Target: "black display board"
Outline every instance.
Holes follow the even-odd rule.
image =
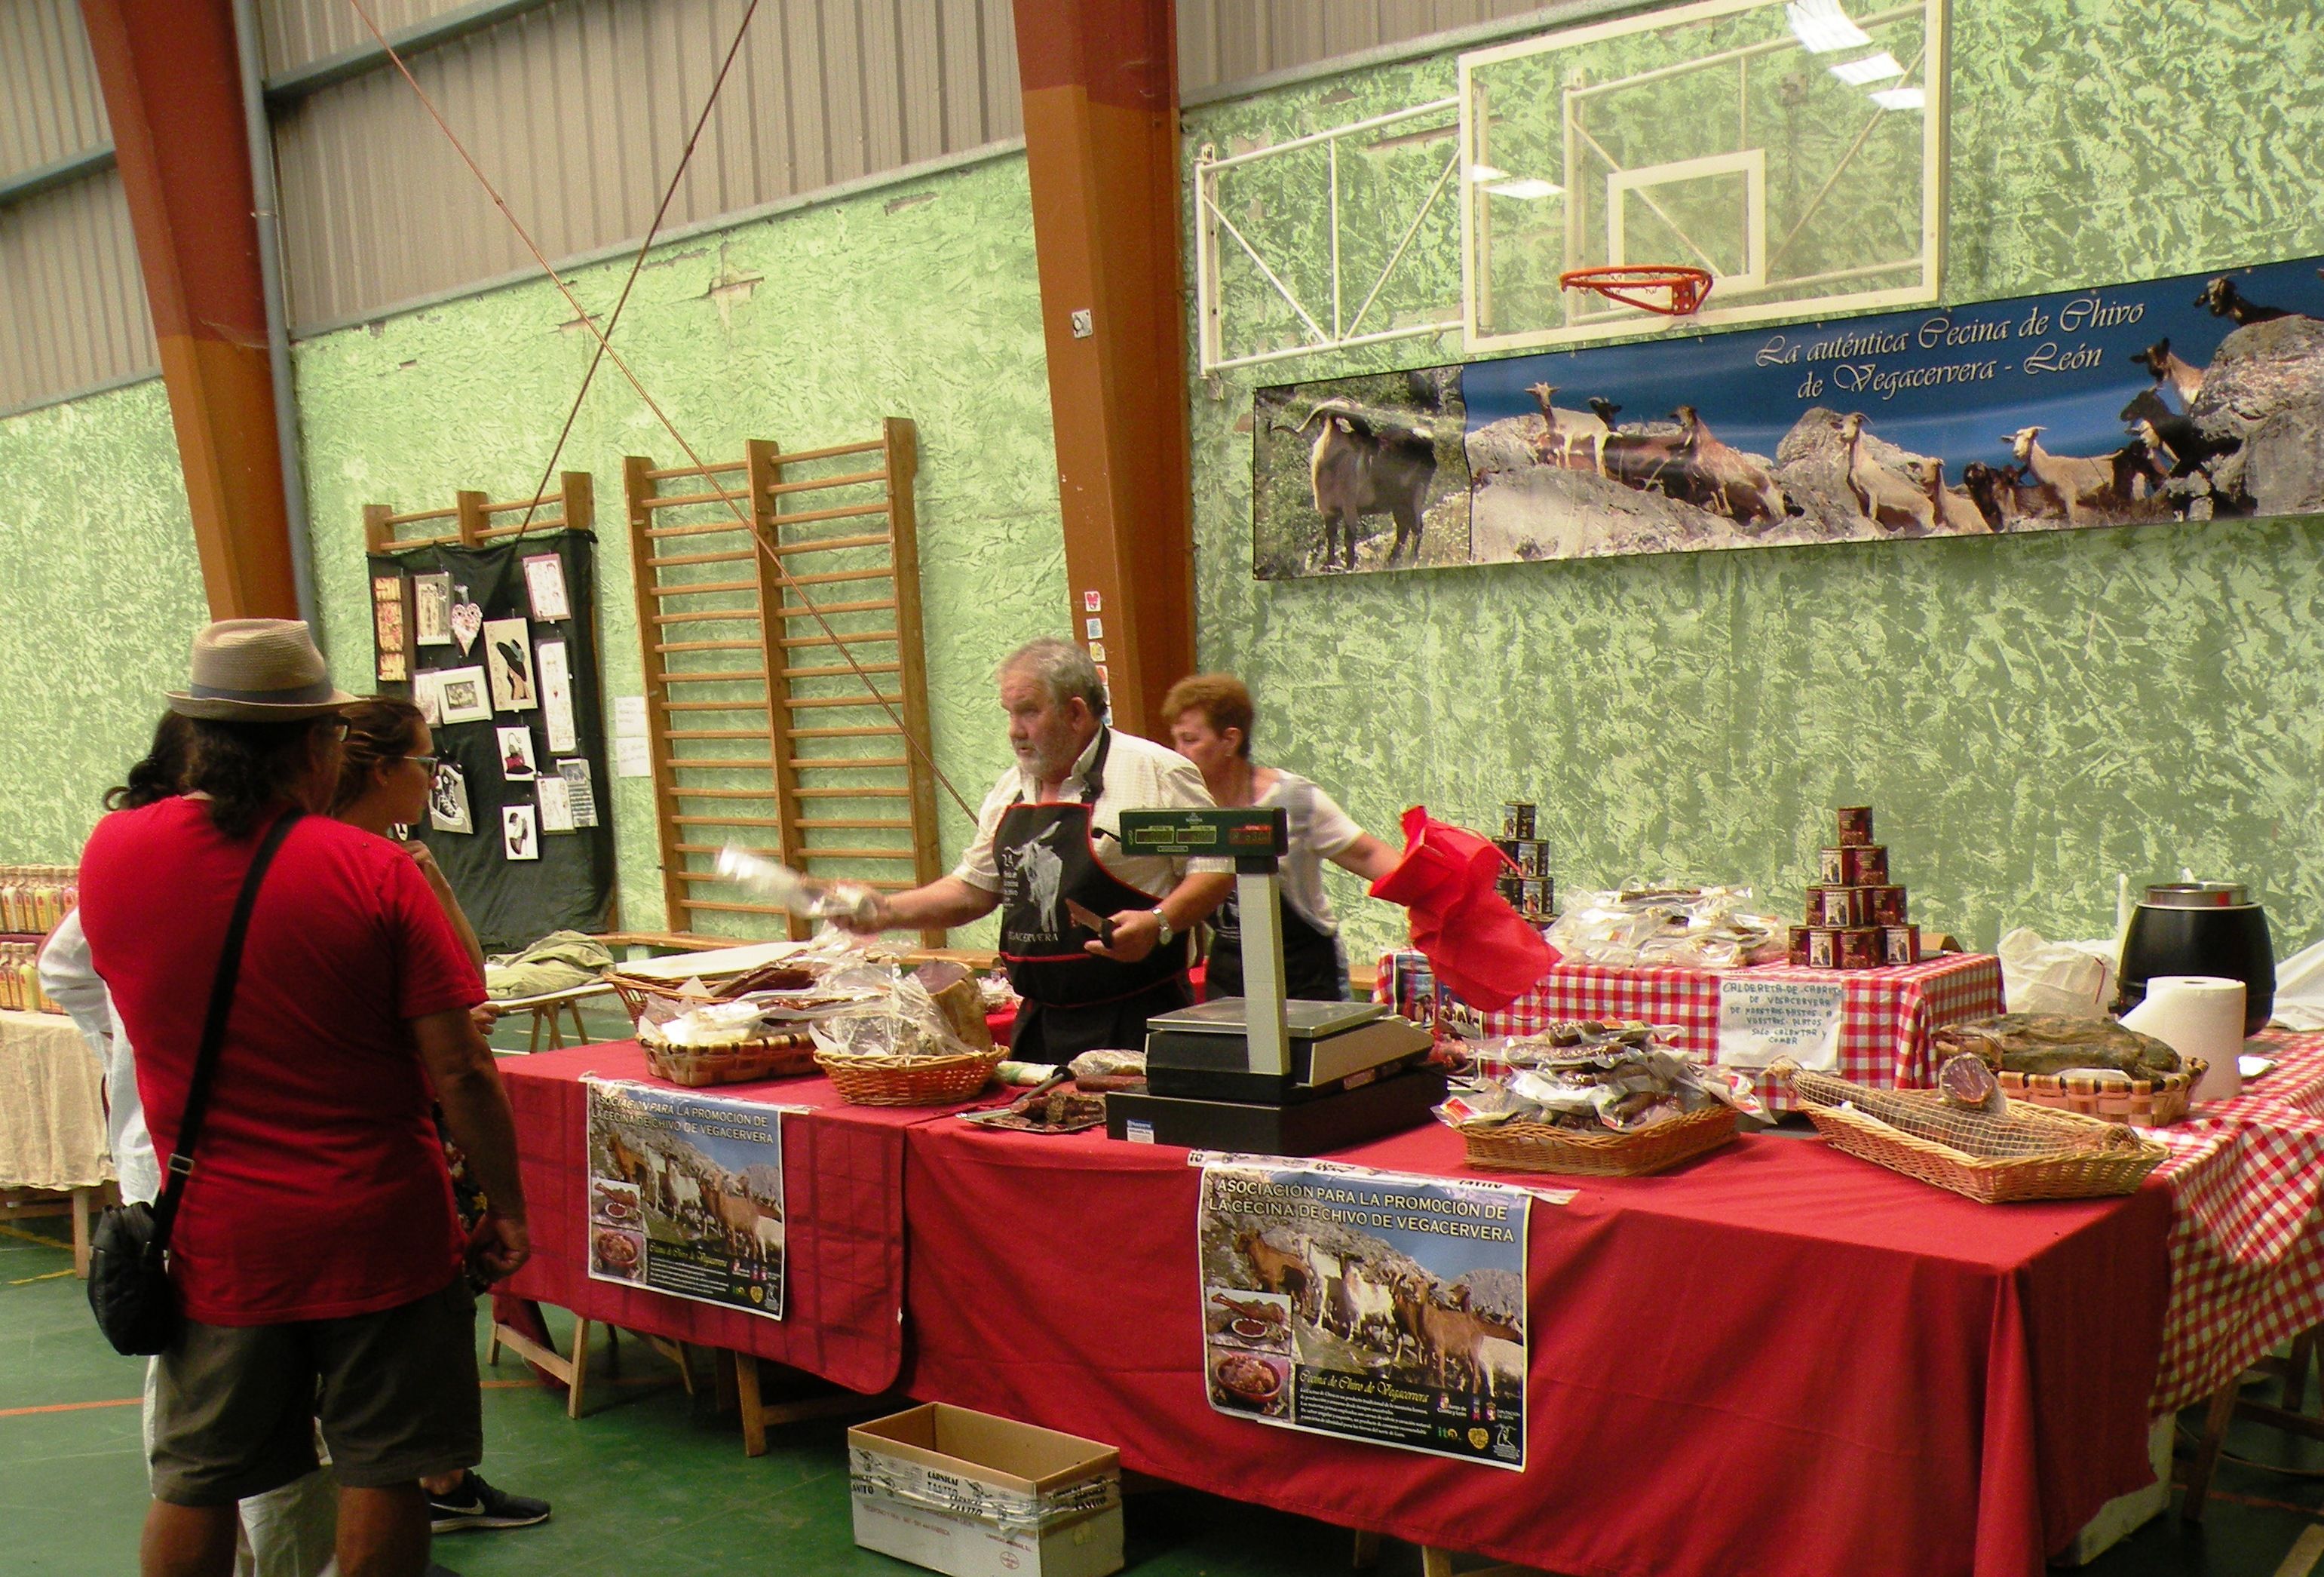
[[[440,620],[444,599],[429,595],[428,576],[447,576],[450,610],[472,605],[484,624],[523,619],[525,640],[519,650],[539,701],[539,652],[542,643],[565,643],[574,735],[570,750],[551,751],[545,706],[519,709],[499,706],[501,686],[485,685],[490,718],[442,723],[432,728],[440,766],[456,767],[465,784],[471,832],[448,831],[429,820],[411,831],[431,849],[488,952],[515,949],[555,929],[602,932],[609,925],[614,861],[595,612],[595,533],[558,528],[476,549],[445,544],[369,558],[375,604],[384,577],[402,578],[401,631],[375,621],[375,640],[401,636],[406,673],[419,676],[491,666],[493,632],[480,630],[465,644],[459,638],[470,616]],[[565,833],[541,831],[539,778],[558,775],[558,761],[586,761],[595,823]],[[551,555],[560,568],[567,613],[560,618],[537,618],[524,561]],[[532,859],[510,859],[502,819],[504,806],[533,809]],[[501,730],[525,729],[537,778],[510,779]],[[410,698],[414,682],[382,680],[380,692]],[[381,651],[376,673],[398,671],[392,652]],[[454,629],[448,641],[439,641],[445,622]]]

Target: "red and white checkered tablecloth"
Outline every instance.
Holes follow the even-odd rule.
[[[1875,1086],[1924,1086],[1934,1082],[1928,1032],[1943,1024],[1990,1016],[2003,1010],[1999,963],[1991,955],[1954,954],[1904,965],[1844,972],[1773,964],[1733,971],[1561,963],[1528,992],[1497,1012],[1481,1012],[1448,1001],[1445,1015],[1461,1032],[1488,1038],[1530,1034],[1553,1022],[1596,1019],[1635,1019],[1675,1027],[1682,1049],[1718,1061],[1721,981],[1730,979],[1842,985],[1839,1074]],[[1757,1080],[1761,1098],[1778,1110],[1795,1105],[1788,1092],[1763,1074]],[[1385,960],[1380,978],[1390,976]]]
[[[2234,1099],[2200,1104],[2181,1122],[2152,1132],[2172,1154],[2154,1173],[2172,1190],[2174,1208],[2170,1240],[2172,1290],[2153,1407],[2160,1415],[2213,1394],[2274,1344],[2324,1322],[2324,1033],[2299,1034],[2271,1030],[2261,1049],[2279,1065]]]

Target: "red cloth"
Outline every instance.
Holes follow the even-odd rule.
[[[1982,1207],[1795,1137],[1756,1136],[1662,1178],[1580,1180],[1575,1201],[1534,1207],[1528,1264],[1532,1314],[1528,1466],[1525,1474],[1276,1429],[1212,1412],[1204,1397],[1194,1223],[1198,1176],[1181,1151],[1075,1136],[1038,1139],[949,1122],[912,1130],[906,1168],[914,1393],[1118,1443],[1128,1468],[1339,1524],[1584,1577],[2034,1573],[2107,1499],[2150,1480],[2144,1445],[2165,1296],[2166,1192],[2092,1203]],[[1433,1126],[1341,1157],[1396,1170],[1462,1175],[1457,1135]]]
[[[1426,956],[1440,980],[1463,999],[1487,1012],[1497,1010],[1526,992],[1561,956],[1499,894],[1495,884],[1503,872],[1516,870],[1497,846],[1478,835],[1430,817],[1423,807],[1412,807],[1402,818],[1406,849],[1402,862],[1370,887],[1370,897],[1408,908],[1413,945]]]
[[[427,1077],[404,1021],[484,1001],[484,985],[413,861],[383,838],[325,817],[309,816],[291,831],[267,875],[252,919],[209,1110],[172,1240],[172,1274],[191,1319],[236,1326],[342,1317],[395,1306],[439,1290],[459,1268],[462,1246]],[[90,838],[81,863],[81,912],[94,964],[109,986],[135,1052],[140,1094],[163,1165],[173,1148],[227,923],[258,837],[229,842],[213,828],[202,801],[180,798],[106,816]]]
[[[506,1293],[564,1307],[581,1316],[667,1338],[759,1355],[869,1393],[887,1388],[899,1371],[902,1350],[904,1130],[949,1109],[862,1107],[844,1104],[825,1077],[791,1078],[703,1090],[705,1095],[815,1107],[782,1119],[788,1282],[785,1316],[780,1321],[587,1277],[586,1267],[586,1074],[673,1087],[650,1074],[642,1050],[633,1042],[578,1047],[502,1062],[514,1114],[534,1251],[530,1263],[505,1285]]]

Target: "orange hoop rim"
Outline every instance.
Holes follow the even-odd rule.
[[[1677,317],[1696,313],[1714,285],[1710,271],[1684,264],[1639,264],[1636,265],[1605,265],[1566,271],[1559,276],[1563,289],[1592,290],[1610,300],[1653,314]],[[1665,300],[1657,300],[1628,293],[1641,290],[1667,291]]]

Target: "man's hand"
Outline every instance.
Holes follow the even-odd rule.
[[[1095,938],[1084,944],[1084,953],[1125,963],[1137,963],[1149,954],[1159,943],[1159,924],[1152,909],[1128,909],[1111,915],[1112,938],[1111,946]]]
[[[470,1274],[477,1280],[485,1283],[497,1282],[513,1274],[530,1259],[530,1250],[528,1224],[523,1218],[508,1216],[490,1210],[471,1232],[465,1255]]]
[[[858,935],[875,936],[896,927],[891,907],[885,896],[874,892],[870,895],[871,900],[855,913],[832,916],[832,922],[843,929]]]

